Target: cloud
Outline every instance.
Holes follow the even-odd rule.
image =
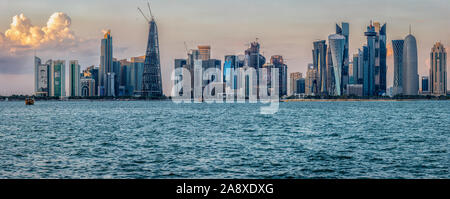
[[[76,40],[76,38],[73,32],[70,28],[71,24],[71,18],[66,14],[61,12],[57,12],[51,15],[46,25],[42,27],[36,26],[32,24],[30,19],[25,16],[24,14],[20,14],[13,17],[12,22],[9,29],[3,34],[0,33],[0,42],[2,45],[10,48],[10,51],[14,51],[18,49],[16,48],[21,46],[35,49],[43,45],[55,44],[59,45],[64,42],[72,42]]]

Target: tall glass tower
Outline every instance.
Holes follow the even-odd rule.
[[[404,43],[403,52],[403,75],[404,73],[402,85],[403,85],[403,94],[406,95],[417,95],[419,91],[419,82],[418,67],[418,63],[417,44],[416,39],[413,35],[409,34],[405,39]]]
[[[403,88],[402,84],[403,80],[403,54],[404,40],[393,40],[392,42],[394,57],[394,72],[393,91],[393,95],[397,95],[402,93],[402,88]]]
[[[332,61],[333,63],[334,80],[333,82],[335,87],[334,91],[330,91],[330,94],[333,95],[338,96],[342,95],[343,91],[341,82],[342,80],[342,71],[344,64],[344,60],[345,44],[346,40],[344,36],[338,34],[334,34],[329,36],[329,47],[331,50]]]
[[[433,46],[430,56],[430,80],[431,84],[430,85],[430,89],[433,95],[446,95],[447,93],[447,63],[446,65],[447,59],[447,55],[446,50],[443,45],[439,42]]]
[[[163,96],[162,85],[161,75],[160,56],[159,45],[157,24],[153,16],[149,22],[149,33],[147,46],[144,65],[143,80],[143,84],[142,95],[145,96],[155,97],[156,96]]]

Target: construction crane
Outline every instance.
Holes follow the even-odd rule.
[[[150,4],[147,0],[147,5],[149,13],[150,16],[148,18],[144,13],[139,7],[137,8],[139,11],[147,21],[148,22],[150,22],[150,18],[152,20],[154,20],[154,16],[152,15],[151,6],[150,8]]]

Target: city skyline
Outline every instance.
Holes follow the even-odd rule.
[[[377,13],[352,4],[352,8],[342,8],[346,10],[358,10],[349,16],[326,8],[321,8],[315,3],[298,2],[294,1],[270,2],[263,1],[256,3],[249,1],[241,2],[242,7],[251,6],[242,19],[244,8],[238,7],[229,13],[217,12],[215,5],[232,5],[233,2],[214,2],[194,1],[188,5],[184,2],[175,2],[151,1],[160,28],[161,64],[164,94],[169,95],[171,86],[170,73],[174,68],[172,60],[185,57],[184,40],[191,49],[198,45],[211,45],[211,58],[222,60],[229,54],[241,54],[248,46],[248,42],[253,41],[256,37],[260,38],[261,50],[266,58],[280,54],[284,56],[288,66],[288,73],[299,72],[306,74],[307,65],[313,61],[311,53],[314,41],[327,39],[329,34],[334,33],[334,24],[344,21],[350,23],[349,55],[356,53],[358,48],[365,43],[364,31],[367,24],[371,19],[382,23],[386,22],[388,27],[387,36],[388,48],[392,49],[391,40],[402,39],[408,34],[410,23],[413,34],[417,38],[419,58],[418,67],[420,76],[428,76],[430,47],[439,40],[445,47],[449,46],[450,29],[444,23],[450,18],[442,12],[430,12],[434,9],[448,9],[450,3],[442,1],[432,1],[424,6],[423,2],[417,1],[404,5],[405,1],[392,3],[383,1],[376,4],[368,2],[363,6],[372,5],[379,8]],[[100,48],[99,39],[103,35],[102,30],[111,29],[114,40],[114,57],[120,59],[144,55],[148,30],[148,26],[137,11],[135,7],[145,5],[146,1],[127,2],[107,1],[97,1],[87,4],[92,9],[99,9],[99,13],[93,13],[83,17],[80,6],[72,7],[51,1],[43,2],[50,7],[42,9],[33,2],[26,3],[22,2],[6,1],[0,22],[0,53],[0,95],[33,93],[33,56],[35,52],[43,60],[54,59],[79,60],[82,69],[92,65],[99,66]],[[45,27],[52,27],[50,22],[59,22],[55,19],[69,20],[68,33],[61,29],[67,35],[59,40],[34,44],[17,45],[7,44],[6,31],[10,28],[11,18],[22,13],[33,26],[43,27],[48,16],[53,15]],[[393,59],[392,52],[388,52],[388,68],[387,83],[388,87],[393,86]],[[105,12],[101,5],[108,5],[107,8],[117,12],[120,7],[123,18],[119,20],[109,12]],[[262,11],[269,9],[282,10],[278,15],[262,12],[267,19],[252,14],[259,13],[258,8]],[[310,16],[304,16],[307,12],[306,8],[319,12]],[[342,2],[327,2],[331,5],[340,3],[347,6],[351,1]],[[52,15],[56,10],[66,14]],[[92,16],[92,22],[85,21],[88,16]],[[201,14],[208,15],[208,19],[200,17]],[[241,27],[239,32],[231,31]],[[210,9],[200,12],[205,7]],[[267,26],[270,21],[273,25]],[[418,10],[423,12],[416,14]]]

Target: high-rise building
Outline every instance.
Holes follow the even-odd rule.
[[[53,60],[49,60],[44,64],[41,63],[41,59],[35,56],[35,95],[38,96],[49,96],[50,70],[51,65]]]
[[[290,95],[294,95],[297,94],[297,80],[301,78],[302,78],[302,73],[298,72],[293,72],[295,73],[290,73]]]
[[[275,68],[278,68],[279,70],[279,96],[285,96],[288,94],[287,91],[287,66],[284,61],[283,57],[280,55],[275,55],[271,57],[271,64],[273,64]]]
[[[211,57],[211,46],[205,45],[201,45],[199,46],[198,47],[199,55],[199,59],[202,60],[209,60]]]
[[[300,78],[297,80],[295,93],[298,94],[305,94],[306,83],[305,78]]]
[[[317,74],[318,74],[316,70],[314,69],[314,65],[312,64],[308,64],[308,67],[305,82],[305,93],[308,95],[313,95],[318,94],[317,88],[317,78],[318,80]]]
[[[110,30],[108,30],[105,34],[103,39],[101,41],[101,50],[99,80],[100,84],[98,86],[98,95],[101,96],[112,96],[112,93],[108,93],[107,91],[108,91],[115,90],[107,87],[112,85],[107,83],[109,82],[107,79],[108,75],[111,79],[111,74],[109,76],[108,73],[114,73],[113,72],[113,44]]]
[[[349,62],[350,64],[349,57],[349,32],[350,34],[349,27],[349,23],[343,22],[340,27],[337,23],[336,26],[336,34],[341,35],[344,37],[344,47],[342,59],[342,63],[341,74],[338,75],[341,77],[340,84],[341,94],[345,92],[347,85],[349,81]]]
[[[53,61],[51,66],[50,69],[50,96],[55,97],[65,97],[66,95],[65,80],[65,61],[63,60],[56,60],[54,61]]]
[[[224,59],[225,60],[223,66],[223,82],[225,83],[226,87],[225,86],[225,91],[228,89],[234,90],[238,89],[237,86],[238,78],[237,73],[239,68],[243,67],[243,63],[239,61],[239,57],[235,55],[226,55]]]
[[[429,84],[430,86],[429,81],[429,77],[427,76],[423,76],[422,79],[422,94],[428,94],[429,92],[429,86],[430,88]]]
[[[393,93],[391,93],[395,96],[396,95],[402,94],[403,90],[403,85],[402,87],[403,79],[403,54],[404,40],[394,40],[392,41],[394,60],[394,70],[393,89]]]
[[[96,96],[95,91],[95,87],[96,87],[94,79],[89,77],[83,77],[80,79],[81,91],[80,95],[83,97],[89,97]]]
[[[373,25],[375,27],[375,31],[377,35],[375,39],[375,94],[380,96],[386,94],[387,85],[386,84],[387,67],[386,60],[387,55],[386,40],[386,23],[381,26],[379,22],[374,22]]]
[[[437,42],[433,47],[431,51],[430,58],[430,90],[433,95],[446,95],[447,93],[447,55],[446,50],[443,45],[439,42]]]
[[[330,90],[328,91],[330,95],[338,96],[342,95],[344,89],[342,87],[344,84],[340,81],[342,81],[342,70],[344,63],[344,57],[345,43],[346,41],[344,36],[338,34],[334,34],[329,36],[329,47],[331,51],[331,56],[333,64],[333,71],[334,75],[332,84],[334,85],[334,90]]]
[[[158,31],[156,22],[153,16],[149,22],[149,34],[148,39],[145,59],[143,76],[142,81],[143,81],[142,86],[142,96],[148,96],[157,97],[163,95],[162,83],[161,74],[160,55],[159,44]]]
[[[326,61],[327,53],[327,47],[325,39],[320,41],[317,41],[313,43],[313,47],[314,47],[312,52],[313,54],[313,64],[314,68],[318,73],[318,85],[317,83],[318,88],[316,90],[323,94],[327,94],[327,59]]]
[[[366,96],[373,96],[377,95],[376,90],[376,67],[377,47],[378,33],[377,33],[373,24],[370,24],[367,28],[367,32],[366,30],[365,35],[367,38],[367,46],[363,46],[364,50],[363,54],[365,62],[363,72],[364,70],[363,85],[363,95]]]
[[[80,81],[80,65],[79,65],[77,60],[73,60],[69,62],[69,94],[72,98],[73,97],[81,96],[80,91],[81,91],[80,86],[81,86]]]
[[[417,44],[416,39],[413,35],[409,34],[405,39],[404,41],[403,54],[403,75],[402,88],[403,86],[402,93],[404,95],[417,95],[419,90],[419,82],[418,67],[418,63]]]
[[[113,96],[120,96],[120,92],[121,78],[120,76],[121,72],[121,66],[120,61],[116,60],[118,59],[113,59],[113,66],[112,71],[114,74],[114,91]]]

